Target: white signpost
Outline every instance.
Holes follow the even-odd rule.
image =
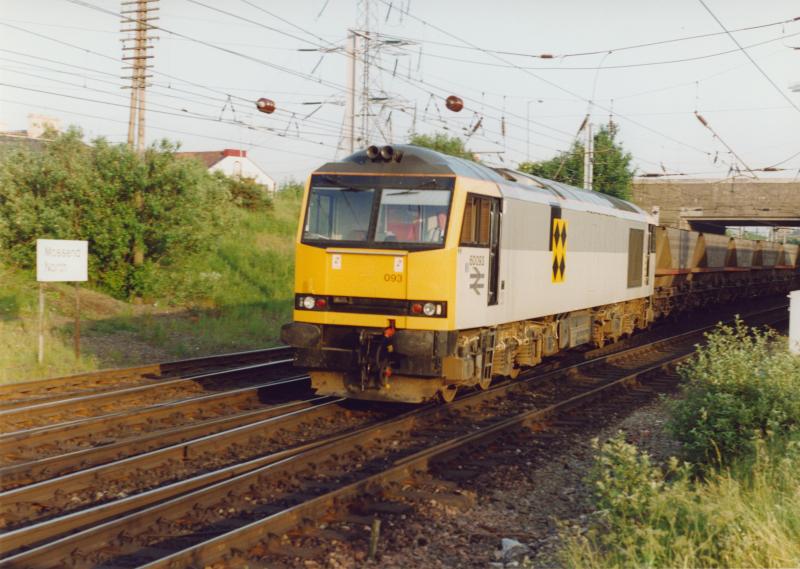
[[[789,335],[789,349],[791,353],[800,356],[800,290],[790,292],[789,296],[790,300],[790,312]]]
[[[44,336],[45,306],[44,287],[43,282],[75,282],[75,318],[74,341],[76,358],[80,357],[80,309],[79,282],[84,282],[88,280],[88,241],[67,240],[37,239],[37,279],[39,283],[39,334],[38,361],[42,364],[44,357]]]

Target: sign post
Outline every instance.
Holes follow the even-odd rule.
[[[800,356],[800,289],[789,293],[790,303],[789,344],[790,353]]]
[[[88,281],[88,241],[37,239],[37,280],[39,284],[39,318],[38,363],[42,363],[44,359],[45,298],[44,287],[44,282],[75,282],[75,316],[74,343],[76,359],[80,356],[80,314],[79,283]]]

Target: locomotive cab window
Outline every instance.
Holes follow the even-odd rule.
[[[328,247],[336,244],[364,248],[390,248],[416,250],[443,247],[449,222],[453,183],[452,179],[416,178],[412,177],[334,176],[323,175],[312,179],[301,242],[317,246]]]
[[[445,190],[418,190],[384,189],[381,194],[375,238],[376,242],[394,242],[443,244],[447,227],[450,196],[450,192]]]
[[[460,242],[461,246],[484,247],[490,247],[491,241],[492,219],[492,209],[493,199],[489,197],[479,196],[470,194],[467,198],[464,213]]]
[[[356,241],[365,241],[367,237],[370,216],[375,190],[371,189],[339,188],[315,187],[309,199],[308,213],[303,238],[312,239]]]

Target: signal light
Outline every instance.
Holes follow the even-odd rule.
[[[380,150],[377,146],[371,145],[366,149],[366,153],[367,157],[371,160],[375,160],[380,154]]]
[[[315,300],[313,296],[307,296],[302,299],[302,307],[309,310],[313,309],[315,305]]]
[[[450,110],[454,112],[458,112],[462,110],[464,105],[462,98],[452,95],[447,97],[446,102],[446,107]]]
[[[317,298],[315,304],[316,308],[320,308],[321,309],[326,307],[327,306],[327,302],[325,298]]]
[[[427,302],[429,303],[425,303],[423,307],[423,311],[424,315],[428,316],[432,316],[437,313],[436,312],[436,305],[433,303]]]
[[[386,145],[388,146],[383,146],[380,151],[380,155],[382,159],[386,161],[390,161],[392,158],[394,154],[394,149],[390,146]]]
[[[422,304],[418,303],[414,303],[411,307],[411,312],[415,314],[421,314],[423,310],[423,308]]]
[[[261,112],[268,114],[272,114],[276,109],[276,105],[273,100],[261,97],[256,102],[257,109]]]

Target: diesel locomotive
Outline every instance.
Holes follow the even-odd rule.
[[[316,392],[359,399],[417,403],[437,398],[449,402],[462,387],[488,388],[494,376],[511,376],[562,350],[584,345],[600,346],[630,334],[671,313],[723,301],[787,291],[800,283],[797,246],[749,241],[658,226],[657,216],[625,201],[509,169],[488,167],[417,146],[370,147],[313,171],[306,186],[296,244],[295,302],[292,322],[282,326],[282,340],[296,349],[296,364],[308,369]]]

